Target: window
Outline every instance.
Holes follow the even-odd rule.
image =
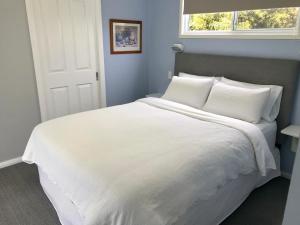
[[[223,37],[250,38],[287,39],[300,38],[299,23],[299,18],[300,10],[296,7],[291,7],[289,8],[266,9],[258,10],[253,10],[217,13],[208,13],[184,15],[182,10],[181,17],[181,26],[180,31],[181,37],[196,37],[200,38],[211,37]]]

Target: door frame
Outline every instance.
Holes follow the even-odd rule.
[[[34,64],[35,73],[38,95],[40,110],[41,118],[42,122],[46,121],[48,117],[47,112],[47,101],[46,92],[44,82],[43,71],[41,67],[41,60],[38,44],[37,32],[34,17],[34,4],[33,0],[25,0],[26,10],[28,21],[30,38]],[[101,108],[107,107],[106,96],[106,81],[105,74],[104,51],[103,33],[102,12],[102,7],[101,0],[92,0],[96,2],[95,3],[95,20],[96,32],[95,30],[96,38],[95,36],[97,51],[96,49],[97,61],[97,70],[99,74],[98,88],[99,100],[99,104]]]

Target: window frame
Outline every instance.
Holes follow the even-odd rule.
[[[286,28],[270,30],[270,29],[237,30],[231,31],[186,31],[185,29],[187,26],[188,19],[188,15],[183,15],[184,5],[184,0],[180,0],[179,33],[179,38],[202,38],[206,39],[210,38],[221,39],[300,39],[300,9],[299,14],[297,20],[296,29],[292,28]],[[234,12],[233,11],[235,18],[238,12]]]

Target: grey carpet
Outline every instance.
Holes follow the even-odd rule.
[[[20,164],[0,170],[0,225],[60,225],[58,218],[51,204],[45,195],[39,183],[37,170],[35,166],[31,166],[24,164]],[[220,225],[281,225],[287,196],[289,185],[289,181],[283,178],[277,178],[261,188],[254,191],[243,205],[225,221]]]
[[[59,221],[53,208],[44,193],[39,183],[37,170],[36,167],[23,164],[20,164],[0,170],[0,224],[3,225],[60,225]]]
[[[249,197],[241,206],[238,210],[231,215],[228,219],[220,225],[282,225],[283,217],[290,183],[289,180],[282,178],[277,178],[260,188],[254,191]]]

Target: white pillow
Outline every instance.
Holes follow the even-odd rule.
[[[185,77],[199,79],[204,79],[211,78],[215,80],[213,81],[220,81],[221,79],[221,77],[215,77],[201,76],[189,74],[181,72],[179,73],[179,77]]]
[[[262,117],[265,120],[269,122],[273,122],[277,117],[279,113],[280,109],[281,100],[283,91],[283,87],[274,85],[259,85],[231,80],[223,77],[221,81],[227,84],[239,87],[254,88],[270,88],[270,95],[265,107]]]
[[[239,87],[232,86],[221,82],[219,82],[213,86],[209,96],[207,102],[202,110],[213,113],[238,119],[253,123],[259,123],[261,119],[265,104],[269,97],[270,92],[270,88],[264,88],[254,89]]]
[[[204,105],[206,101],[210,91],[213,84],[213,79],[211,78],[201,79],[197,79],[181,77],[173,77],[173,78],[168,88],[162,98],[176,102],[191,106],[196,108],[200,108]]]

